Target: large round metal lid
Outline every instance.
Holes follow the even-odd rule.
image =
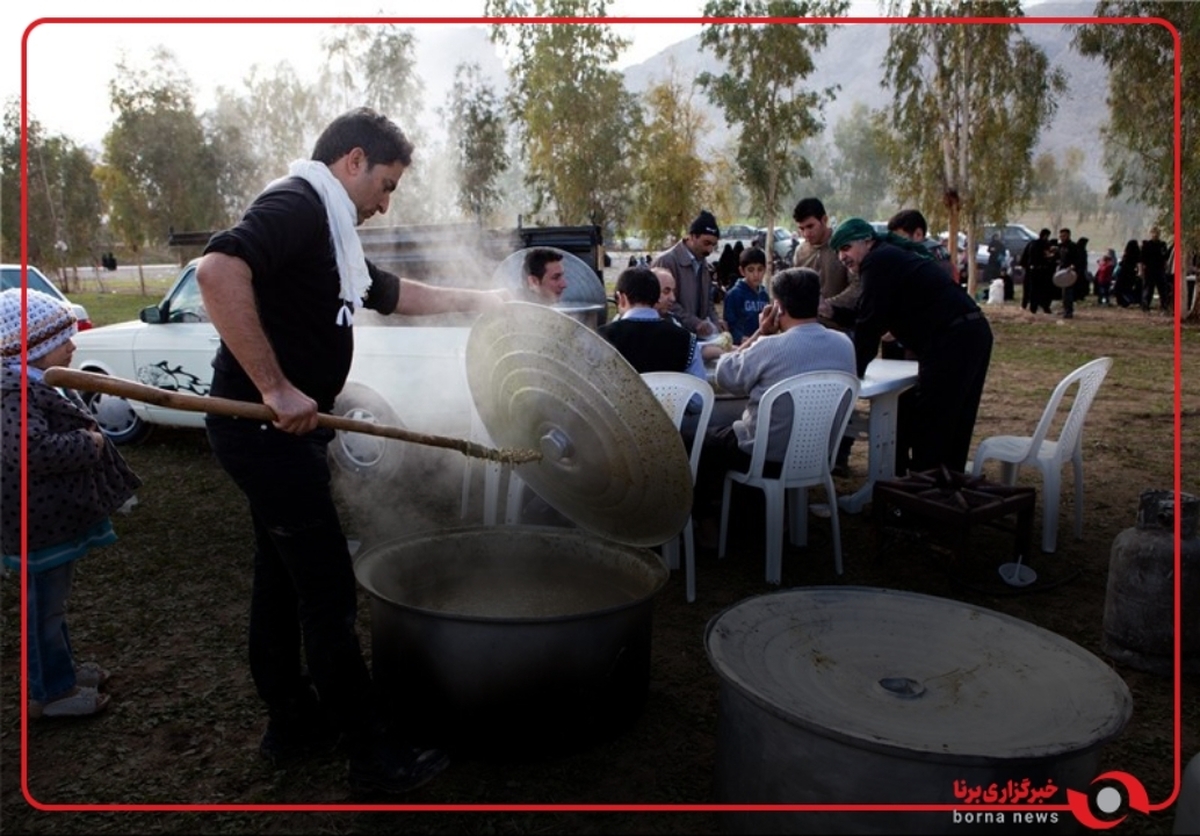
[[[968,763],[1075,753],[1096,747],[1121,732],[1133,707],[1127,685],[1105,662],[1063,637],[1013,617],[960,602],[908,592],[857,587],[814,587],[784,591],[745,600],[712,617],[705,632],[709,660],[724,680],[777,717],[818,734],[869,749]]]
[[[643,380],[611,344],[572,317],[540,305],[513,301],[480,317],[470,331],[466,352],[468,382],[480,417],[493,442],[502,447],[541,450],[542,460],[516,466],[515,471],[547,503],[582,527],[612,541],[639,546],[659,545],[680,533],[687,518],[692,500],[692,479],[688,458],[678,429]]]

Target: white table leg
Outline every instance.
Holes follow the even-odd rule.
[[[868,424],[868,476],[864,484],[853,493],[839,497],[839,508],[848,513],[859,513],[871,499],[875,481],[892,479],[894,475],[896,440],[897,412],[900,391],[881,393],[870,400]]]

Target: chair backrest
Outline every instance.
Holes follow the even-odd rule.
[[[769,387],[759,402],[754,441],[748,475],[761,479],[770,440],[771,414],[779,403],[791,401],[793,417],[788,445],[780,476],[786,482],[811,482],[820,478],[826,469],[831,467],[858,395],[860,382],[853,374],[837,371],[815,371],[789,377]]]
[[[1078,388],[1058,439],[1058,453],[1060,457],[1070,457],[1082,442],[1082,428],[1090,407],[1101,384],[1112,365],[1112,358],[1101,357],[1078,368],[1062,379],[1053,392],[1032,437],[1030,451],[1035,454],[1041,447],[1053,425],[1056,414],[1065,395],[1072,386],[1078,384]]]
[[[698,395],[701,404],[692,445],[689,451],[689,461],[694,481],[697,473],[703,439],[714,407],[715,395],[711,385],[698,377],[684,372],[647,372],[641,376],[670,417],[677,428],[682,428],[689,403]]]

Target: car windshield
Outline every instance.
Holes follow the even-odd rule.
[[[179,281],[167,304],[169,322],[208,322],[209,318],[203,303],[198,284],[195,278],[196,268],[192,265]]]
[[[30,289],[39,291],[52,296],[57,299],[64,299],[63,295],[39,272],[34,268],[30,267],[27,272],[27,285]],[[20,267],[6,267],[2,268],[0,279],[0,290],[5,290],[21,287],[22,271]]]

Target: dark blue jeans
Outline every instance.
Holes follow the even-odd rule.
[[[71,561],[45,571],[28,573],[28,671],[29,693],[32,700],[45,704],[69,693],[76,684],[74,662],[65,615],[67,600],[71,589],[75,562]]]
[[[355,629],[357,589],[350,556],[332,496],[326,448],[334,433],[323,428],[302,437],[285,433],[256,421],[209,416],[207,421],[208,437],[218,460],[249,500],[255,539],[254,574],[249,637],[250,665],[256,688],[273,718],[282,718],[305,686],[301,664],[301,645],[310,675],[324,708],[353,741],[365,739],[376,721],[372,685]]]

